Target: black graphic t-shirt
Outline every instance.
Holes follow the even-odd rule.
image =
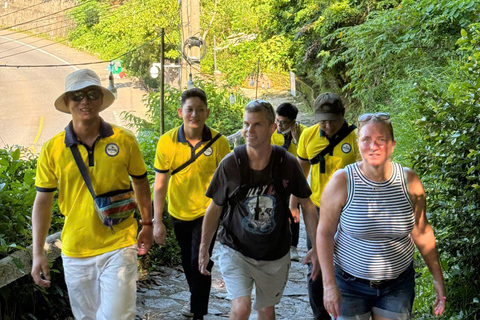
[[[250,183],[242,187],[246,191],[245,195],[241,200],[234,196],[240,186],[241,178],[234,154],[230,153],[222,160],[213,177],[206,194],[218,205],[223,207],[223,228],[219,235],[220,242],[236,250],[249,257],[259,260],[276,260],[288,253],[291,241],[291,235],[289,221],[290,214],[288,204],[288,198],[292,193],[299,198],[308,198],[311,194],[310,188],[296,159],[287,152],[284,167],[280,169],[281,175],[281,181],[285,191],[276,192],[274,182],[272,178],[272,158],[265,169],[259,171],[251,170]]]

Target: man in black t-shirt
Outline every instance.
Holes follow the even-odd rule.
[[[303,207],[304,218],[308,235],[314,238],[317,224],[317,215],[315,207],[309,198],[311,191],[298,163],[294,157],[279,147],[271,146],[271,136],[276,129],[274,109],[269,102],[262,100],[251,101],[244,109],[243,135],[247,144],[224,158],[215,172],[206,194],[212,201],[206,212],[202,228],[202,240],[200,245],[199,262],[200,273],[209,274],[207,267],[210,261],[208,250],[221,218],[223,225],[219,238],[222,245],[218,263],[232,303],[230,319],[248,319],[252,308],[251,296],[254,283],[256,289],[254,307],[258,312],[258,319],[275,319],[275,305],[280,302],[288,277],[290,262],[289,254],[291,237],[289,222],[291,215],[288,206],[288,199],[291,194],[296,196]],[[306,259],[314,265],[315,270],[311,277],[316,278],[319,269],[315,246],[307,254]]]

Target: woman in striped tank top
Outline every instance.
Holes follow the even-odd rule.
[[[323,277],[325,308],[334,318],[344,320],[379,320],[390,319],[401,320],[410,318],[414,296],[414,280],[413,257],[415,244],[419,250],[433,276],[437,298],[434,303],[435,315],[441,315],[445,307],[445,286],[436,248],[435,236],[426,216],[425,192],[419,177],[411,170],[391,161],[391,157],[396,143],[389,114],[384,113],[360,115],[358,130],[358,145],[363,160],[336,172],[323,191],[320,210],[320,220],[317,232],[317,249]]]

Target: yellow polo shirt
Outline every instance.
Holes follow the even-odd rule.
[[[58,194],[60,211],[65,217],[65,222],[61,237],[62,243],[62,253],[71,257],[90,257],[132,245],[136,243],[138,225],[133,217],[114,226],[115,233],[108,227],[103,224],[95,211],[93,199],[83,179],[69,147],[76,143],[90,175],[95,194],[98,195],[112,191],[130,188],[130,176],[137,178],[142,178],[146,176],[147,170],[136,139],[132,132],[118,126],[102,121],[100,135],[91,149],[79,142],[74,134],[71,122],[63,132],[58,134],[44,144],[38,159],[36,177],[36,187],[38,192],[53,192],[58,188]]]
[[[285,139],[284,135],[276,130],[272,135],[271,140],[271,144],[283,147],[285,143]],[[294,156],[296,157],[297,155],[297,146],[292,140],[287,150],[289,152]],[[303,130],[307,128],[305,125],[299,124],[300,126],[300,135],[302,134]],[[298,140],[297,143],[298,145]]]
[[[347,165],[355,162],[360,158],[357,143],[357,129],[355,129],[336,146],[331,154],[325,156],[325,173],[320,173],[320,162],[311,166],[311,186],[312,192],[311,199],[314,204],[319,207],[322,192],[327,183],[336,170],[344,168]],[[324,131],[320,129],[319,123],[304,130],[299,140],[297,152],[298,159],[308,161],[313,158],[329,145],[329,140],[326,136]],[[346,120],[343,125],[348,127]]]
[[[170,176],[167,193],[168,201],[168,210],[171,215],[179,220],[190,221],[198,218],[204,215],[211,199],[206,197],[205,193],[210,183],[212,177],[221,160],[231,151],[226,137],[222,135],[220,138],[192,163],[185,168],[174,175]],[[193,154],[201,150],[213,137],[217,135],[218,131],[210,128],[205,125],[202,135],[202,140],[195,146],[191,146],[186,139],[182,125],[169,131],[160,137],[157,147],[154,167],[156,172],[163,173],[170,173],[189,160]]]

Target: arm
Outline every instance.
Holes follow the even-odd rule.
[[[147,223],[152,221],[151,202],[150,188],[148,178],[146,177],[139,179],[132,177],[133,186],[139,206],[142,221]],[[138,235],[138,241],[137,239],[138,249],[138,255],[144,255],[148,252],[151,247],[153,243],[153,225],[142,225],[142,228]]]
[[[293,195],[291,195],[290,200],[290,209],[292,213],[293,217],[298,216],[299,218],[298,199],[298,198]],[[311,166],[309,161],[303,160],[297,157],[297,161],[298,161],[301,167],[305,177],[306,178],[308,177],[310,170],[310,166]],[[313,244],[314,240],[313,242],[312,240],[312,246]]]
[[[334,252],[334,238],[338,225],[342,208],[345,206],[347,198],[347,178],[344,170],[338,170],[332,177],[322,193],[320,212],[320,219],[317,231],[317,238],[318,258],[320,262],[322,273],[322,278],[324,290],[324,304],[327,311],[336,319],[340,314],[340,293],[337,287],[335,279],[335,274],[333,258]]]
[[[163,220],[162,216],[168,187],[169,175],[168,173],[162,173],[156,172],[155,178],[154,189],[154,235],[155,241],[160,245],[165,245],[166,233],[166,229]]]
[[[53,192],[37,192],[34,203],[32,214],[32,226],[33,248],[33,257],[31,274],[35,283],[42,287],[50,287],[50,271],[44,249],[45,242],[51,223],[52,215],[51,210],[53,202],[54,194]]]
[[[317,211],[315,206],[309,198],[298,198],[301,205],[303,209],[302,212],[304,217],[304,221],[308,237],[311,239],[312,248],[307,254],[305,258],[302,262],[305,264],[308,262],[312,262],[312,270],[311,277],[314,281],[320,273],[320,269],[317,255],[316,234],[316,230],[318,223],[318,218]]]
[[[415,224],[411,234],[414,241],[430,271],[432,274],[437,297],[434,303],[436,317],[437,316],[443,313],[445,306],[446,294],[443,276],[436,247],[436,242],[434,233],[432,228],[428,221],[426,214],[426,200],[424,188],[417,174],[410,169],[404,168],[407,175],[409,195],[413,205],[415,216]]]
[[[222,212],[223,207],[216,204],[212,200],[205,214],[202,226],[202,230],[201,243],[199,249],[199,270],[202,274],[206,275],[210,275],[210,271],[206,269],[210,260],[209,251],[210,245],[219,223],[220,216]]]

